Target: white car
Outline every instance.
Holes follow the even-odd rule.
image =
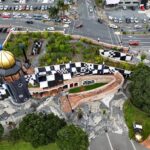
[[[134,28],[137,29],[141,29],[143,27],[140,25],[135,25]]]
[[[49,27],[45,29],[48,31],[54,31],[56,29],[53,27]]]
[[[118,26],[113,24],[109,24],[109,27],[115,29],[119,28],[118,27]]]
[[[91,7],[89,7],[89,12],[92,13],[93,12],[93,8]]]
[[[69,24],[63,24],[65,25],[62,27],[67,28],[69,27]]]
[[[111,16],[109,16],[107,17],[111,20],[115,19]]]
[[[28,19],[32,19],[32,16],[28,15],[26,15],[25,18]]]
[[[63,19],[64,23],[67,24],[71,24],[71,20],[67,19]]]
[[[46,14],[45,14],[41,16],[45,19],[49,19],[49,16]]]

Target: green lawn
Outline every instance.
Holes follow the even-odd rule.
[[[5,141],[1,141],[0,144],[0,150],[59,150],[56,144],[54,143],[44,146],[37,148],[33,148],[30,143],[25,143],[27,142],[20,141],[15,144],[14,144],[10,142]]]
[[[124,112],[125,120],[129,129],[129,134],[130,138],[133,138],[134,136],[133,126],[133,122],[135,122],[140,123],[143,127],[143,137],[144,139],[148,137],[149,134],[150,136],[150,115],[147,114],[141,111],[133,105],[132,105],[130,101],[129,100],[125,102],[124,107]]]
[[[70,89],[69,92],[70,93],[76,93],[84,91],[88,91],[102,86],[108,83],[96,83],[94,84],[89,85],[85,86],[82,86]]]

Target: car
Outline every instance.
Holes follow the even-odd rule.
[[[61,18],[55,18],[54,20],[55,22],[59,22],[60,23],[62,21]]]
[[[53,27],[49,27],[45,29],[48,31],[54,31],[56,29]]]
[[[119,28],[118,27],[118,26],[113,24],[109,24],[109,27],[115,29]]]
[[[134,23],[139,23],[139,20],[136,18],[134,18]]]
[[[147,23],[147,21],[144,17],[143,22],[143,23]]]
[[[130,18],[126,18],[126,23],[131,23],[131,19]]]
[[[0,5],[0,10],[3,10],[4,8],[4,6],[2,5]]]
[[[123,22],[121,17],[120,19],[119,17],[118,22],[121,23]]]
[[[114,23],[118,23],[119,21],[120,20],[116,17],[113,18]]]
[[[140,25],[135,25],[134,28],[137,29],[141,29],[143,27]]]
[[[17,4],[15,7],[15,10],[18,10],[19,8],[19,6]]]
[[[93,9],[90,5],[89,10],[90,11],[88,12],[93,13]]]
[[[113,17],[112,16],[108,16],[109,20],[113,20]]]
[[[63,22],[66,24],[71,24],[71,20],[67,19],[63,19]]]
[[[139,41],[129,41],[129,45],[132,46],[138,46],[139,45]]]
[[[28,19],[32,19],[32,16],[28,15],[26,15],[25,18]]]
[[[135,21],[133,17],[130,17],[130,22],[132,23],[136,22]]]
[[[33,24],[34,22],[30,20],[26,21],[27,24]]]
[[[63,26],[64,28],[68,28],[69,26],[69,24],[64,24]]]
[[[79,23],[75,26],[78,30],[78,28],[82,28],[83,26],[84,25],[80,22],[81,23]]]

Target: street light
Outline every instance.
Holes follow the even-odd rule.
[[[25,60],[25,64],[26,62],[29,66],[30,64],[29,59],[27,59],[27,56],[25,52],[25,45],[23,43],[19,43],[19,47],[21,51],[22,49]]]

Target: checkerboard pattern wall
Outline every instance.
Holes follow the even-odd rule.
[[[118,60],[127,61],[131,61],[133,56],[130,55],[125,53],[115,51],[111,50],[106,50],[100,49],[99,52],[99,54],[104,56],[107,57],[114,59],[120,61]]]

